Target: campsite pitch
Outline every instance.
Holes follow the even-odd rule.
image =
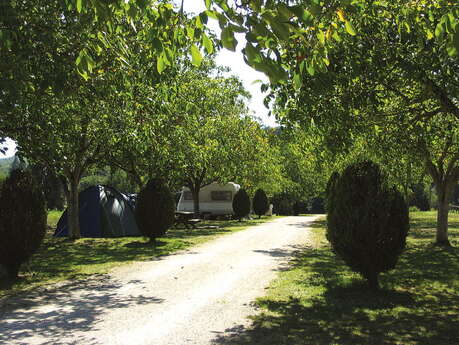
[[[71,344],[75,343],[94,344],[159,344],[163,345],[210,344],[237,325],[245,325],[247,316],[254,313],[252,302],[257,297],[264,295],[265,289],[278,271],[283,269],[293,253],[309,243],[310,232],[309,225],[316,217],[285,217],[219,238],[192,248],[186,252],[161,258],[151,262],[138,262],[120,267],[112,273],[73,283],[65,284],[48,292],[42,296],[13,298],[1,314],[0,343],[17,344],[31,343],[36,344]]]
[[[28,263],[22,265],[20,273],[20,279],[11,286],[0,281],[0,297],[22,293],[55,283],[67,280],[86,279],[91,275],[108,273],[115,267],[135,261],[148,261],[158,257],[170,254],[213,239],[217,237],[244,230],[249,227],[272,220],[273,217],[258,219],[247,220],[240,222],[236,220],[220,221],[207,221],[200,223],[199,229],[171,228],[164,237],[159,238],[156,246],[152,247],[146,238],[140,237],[96,238],[84,238],[74,241],[70,241],[65,238],[57,238],[52,236],[62,212],[56,211],[50,211],[48,215],[48,226],[49,230],[41,247]]]

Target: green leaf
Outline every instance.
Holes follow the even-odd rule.
[[[164,53],[164,60],[167,65],[171,65],[171,62],[175,60],[175,56],[173,52],[170,48],[165,48]]]
[[[230,26],[232,31],[238,33],[245,33],[246,31],[246,29],[240,26],[231,24],[232,25],[228,25]]]
[[[208,14],[207,16],[206,12],[203,12],[199,14],[199,17],[202,24],[205,25],[208,23]]]
[[[435,37],[434,36],[434,35],[430,29],[427,29],[426,34],[428,40],[429,40]]]
[[[319,30],[317,34],[317,38],[318,38],[320,43],[323,45],[325,44],[325,36],[322,30]]]
[[[265,37],[263,36],[268,36],[270,32],[269,31],[264,24],[260,23],[257,23],[253,28],[253,32],[256,36],[260,36]]]
[[[218,20],[217,12],[208,10],[204,12],[209,16],[207,17],[209,17],[213,19]]]
[[[253,66],[257,71],[262,72],[266,74],[268,74],[270,70],[270,66],[267,64],[263,62],[259,63],[254,63]]]
[[[217,16],[220,28],[223,30],[228,22],[227,18],[223,15],[217,12]]]
[[[232,50],[230,51],[235,51],[237,45],[237,41],[234,36],[234,33],[230,28],[226,27],[222,30],[221,34],[221,38],[223,46],[227,49]]]
[[[456,52],[459,52],[459,31],[456,31],[453,38],[453,44],[456,49]]]
[[[302,85],[302,78],[300,74],[299,73],[295,73],[293,79],[293,84],[296,90],[297,90],[301,89]]]
[[[196,45],[193,44],[191,47],[192,63],[196,66],[200,66],[203,58],[201,53],[199,49]]]
[[[153,36],[151,40],[151,44],[154,49],[159,52],[163,50],[163,45],[161,41],[155,36]]]
[[[337,31],[334,31],[332,35],[332,37],[333,37],[335,41],[339,42],[343,41],[342,40]]]
[[[306,65],[306,69],[309,75],[310,74],[312,76],[314,76],[315,72],[314,65],[313,67],[312,63],[307,63]]]
[[[258,63],[262,62],[262,59],[260,55],[258,50],[249,42],[248,41],[245,47],[245,54],[249,63]]]
[[[346,31],[351,35],[354,36],[356,35],[356,32],[351,22],[350,21],[346,21],[345,26]]]
[[[76,3],[76,7],[78,12],[81,13],[83,6],[83,0],[77,0]]]
[[[190,27],[188,27],[186,28],[187,34],[187,35],[192,41],[194,38],[195,32],[194,28]]]
[[[203,33],[202,38],[202,43],[208,54],[212,54],[214,50],[214,46],[212,42],[209,38],[205,33]]]
[[[205,0],[205,5],[207,10],[210,10],[212,2],[211,0]]]
[[[305,10],[304,10],[301,18],[306,25],[311,25],[313,20],[313,16],[312,15],[309,11]]]
[[[444,32],[443,22],[441,22],[436,26],[435,31],[435,35],[437,38],[441,36]]]
[[[287,72],[277,64],[273,64],[272,66],[270,78],[272,80],[276,83],[280,81],[285,80],[288,76]]]
[[[311,13],[313,16],[317,16],[321,14],[322,12],[322,7],[319,5],[313,3],[313,5],[312,3],[309,9]]]
[[[313,17],[311,13],[303,8],[303,6],[302,6],[296,5],[298,6],[293,6],[289,8],[298,18],[302,20],[305,25],[308,26],[310,25],[313,19]]]
[[[457,50],[456,46],[455,46],[452,44],[448,44],[446,48],[447,50],[448,55],[452,57],[458,54],[458,50]]]
[[[96,64],[91,55],[87,54],[85,55],[87,56],[85,56],[89,72],[93,72],[92,71],[96,65]]]
[[[196,17],[195,18],[195,22],[196,26],[198,29],[202,29],[203,28],[203,24],[201,20],[201,18],[202,17],[198,16]]]
[[[82,62],[83,58],[86,53],[86,52],[84,49],[80,51],[78,56],[76,60],[76,65],[79,67]]]
[[[252,9],[253,10],[256,12],[260,12],[261,10],[261,0],[251,0],[250,2],[249,0],[249,5]]]
[[[258,41],[256,35],[252,32],[248,32],[245,36],[246,40],[253,43],[258,43]]]
[[[165,70],[166,66],[163,55],[161,54],[158,59],[157,62],[157,69],[159,73],[161,73]]]
[[[284,40],[288,40],[290,35],[289,28],[286,24],[281,23],[276,20],[273,20],[269,22],[274,32],[280,39]]]
[[[281,3],[278,6],[278,10],[281,15],[288,19],[294,14],[292,12],[285,4]]]

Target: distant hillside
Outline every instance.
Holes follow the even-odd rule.
[[[13,157],[5,158],[0,159],[0,178],[2,178],[8,175],[10,168],[14,160],[14,155]]]

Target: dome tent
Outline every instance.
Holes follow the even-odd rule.
[[[136,224],[133,208],[127,197],[112,187],[98,185],[90,187],[79,193],[79,213],[80,231],[82,237],[94,237],[92,238],[107,237],[142,236]],[[67,217],[67,210],[62,215],[58,223],[54,236],[57,237],[63,237],[68,236],[69,231]]]

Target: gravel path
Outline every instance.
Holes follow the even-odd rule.
[[[0,314],[0,344],[117,344],[198,345],[215,344],[218,337],[223,336],[235,325],[247,325],[246,317],[256,311],[251,303],[255,298],[263,295],[267,285],[287,262],[292,253],[308,243],[308,224],[316,217],[285,217],[239,232],[219,238],[181,253],[150,262],[138,262],[118,268],[111,275],[103,275],[79,282],[72,282],[48,291],[40,296],[16,298],[3,305]]]

